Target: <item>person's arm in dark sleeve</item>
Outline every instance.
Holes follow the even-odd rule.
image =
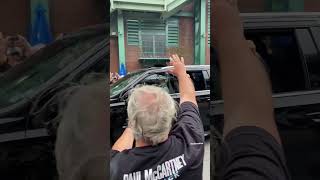
[[[170,64],[174,68],[169,72],[173,74],[178,78],[179,84],[180,102],[179,113],[178,111],[177,121],[174,125],[170,134],[173,135],[181,136],[189,140],[193,140],[202,141],[204,140],[204,136],[203,125],[201,120],[199,111],[195,95],[195,89],[192,81],[189,75],[187,74],[186,69],[184,62],[184,58],[182,56],[180,59],[178,55],[173,55],[170,59]]]
[[[185,102],[191,102],[197,106],[197,103],[195,95],[195,89],[192,81],[189,75],[187,74],[186,69],[184,62],[184,58],[182,56],[181,58],[177,55],[175,54],[170,57],[170,62],[169,64],[173,66],[173,69],[169,71],[171,73],[177,77],[178,78],[179,86],[180,101],[180,105]]]
[[[224,102],[224,116],[223,145],[218,157],[217,168],[221,179],[236,180],[284,180],[289,179],[289,177],[285,163],[285,157],[281,145],[281,141],[273,115],[272,94],[270,82],[263,64],[255,53],[250,48],[250,44],[246,41],[240,19],[236,0],[216,0],[212,8],[214,24],[213,29],[213,33],[217,47],[219,61],[221,73],[222,91]]]
[[[219,180],[268,180],[286,180],[291,179],[286,164],[285,156],[281,146],[275,139],[275,138],[263,129],[251,126],[243,126],[232,130],[225,138],[223,143],[216,153],[217,157],[216,169],[217,175]]]
[[[279,135],[274,118],[273,110],[271,84],[263,64],[256,55],[250,48],[250,44],[246,41],[240,18],[236,0],[216,0],[212,8],[214,24],[213,32],[216,42],[221,73],[222,91],[224,102],[224,131],[223,135],[226,136],[232,129],[243,126],[256,126],[266,130],[268,132],[281,144]]]

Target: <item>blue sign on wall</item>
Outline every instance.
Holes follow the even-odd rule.
[[[119,75],[122,77],[126,75],[126,69],[124,64],[122,63],[120,66]]]
[[[44,7],[40,4],[39,4],[33,13],[37,14],[36,15],[34,19],[33,25],[31,28],[30,38],[30,43],[31,45],[42,44],[48,44],[52,42],[53,40],[52,34],[46,17],[46,13],[47,13]]]

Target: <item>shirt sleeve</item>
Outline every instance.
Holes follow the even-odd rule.
[[[111,149],[110,154],[111,159],[115,157],[119,152],[120,151],[112,150]]]
[[[218,179],[229,180],[252,180],[250,179],[259,180],[289,180],[290,178],[285,159],[284,153],[281,146],[269,133],[262,129],[257,127],[240,127],[231,131],[226,137],[222,145],[218,150],[217,165],[216,163]]]
[[[201,121],[198,107],[193,103],[191,102],[185,102],[180,105],[179,113],[178,111],[177,121],[174,124],[170,133],[170,135],[173,135],[178,137],[183,138],[187,141],[192,142],[197,142],[199,143],[204,142],[204,133],[202,121]]]

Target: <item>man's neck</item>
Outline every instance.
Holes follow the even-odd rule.
[[[137,147],[142,147],[149,146],[151,145],[145,142],[146,141],[139,139],[141,140],[136,140],[135,145]]]

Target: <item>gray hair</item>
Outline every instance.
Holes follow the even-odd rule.
[[[156,145],[166,140],[170,131],[172,124],[176,117],[177,109],[177,104],[169,94],[163,89],[159,87],[153,86],[140,86],[142,87],[135,88],[131,94],[128,103],[128,107],[127,109],[129,121],[129,127],[133,130],[135,139],[139,139],[143,138],[145,142],[152,145]],[[147,96],[151,96],[148,98]]]

